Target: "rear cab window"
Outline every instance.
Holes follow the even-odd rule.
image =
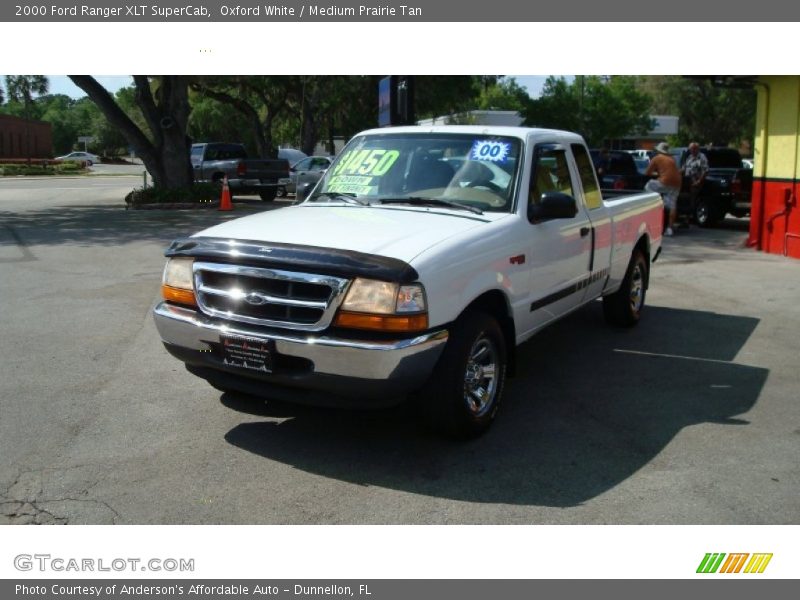
[[[585,205],[590,210],[598,208],[602,206],[602,198],[595,173],[593,162],[586,149],[582,144],[572,144],[571,147],[578,171],[583,191]]]

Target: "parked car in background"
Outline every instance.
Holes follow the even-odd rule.
[[[333,157],[319,156],[310,156],[302,159],[291,167],[289,176],[292,181],[278,190],[278,197],[284,196],[288,193],[296,193],[298,185],[309,183],[314,184],[320,179],[333,161]]]
[[[678,214],[689,214],[701,227],[712,227],[720,221],[728,214],[742,218],[750,213],[753,173],[752,168],[742,168],[742,158],[736,149],[725,147],[709,147],[699,149],[708,159],[709,169],[700,192],[693,201],[691,191],[691,182],[684,176],[682,191],[678,200]],[[681,157],[679,165],[684,163],[687,150]]]
[[[649,178],[645,177],[639,170],[632,154],[625,151],[608,150],[608,162],[604,167],[600,149],[590,150],[592,160],[597,171],[600,182],[601,188],[612,190],[642,190]]]
[[[91,166],[94,164],[98,164],[102,161],[100,157],[91,153],[80,151],[75,151],[63,156],[56,157],[55,160],[81,162],[85,162],[87,166]]]
[[[191,146],[191,162],[195,181],[217,183],[227,177],[231,194],[258,194],[263,201],[272,201],[276,196],[279,187],[287,185],[289,181],[289,165],[286,159],[248,159],[244,145],[232,143],[198,143]]]
[[[287,160],[290,166],[294,164],[307,157],[308,155],[301,151],[293,148],[278,148],[278,158]]]

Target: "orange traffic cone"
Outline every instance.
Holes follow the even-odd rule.
[[[230,211],[234,209],[232,204],[231,197],[227,176],[224,176],[220,202],[219,211]]]

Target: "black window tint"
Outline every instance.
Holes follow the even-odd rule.
[[[529,204],[539,203],[543,194],[550,192],[559,192],[574,196],[565,150],[550,148],[545,146],[537,150],[529,193]]]

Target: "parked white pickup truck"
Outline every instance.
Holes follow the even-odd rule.
[[[580,136],[562,131],[504,127],[444,126],[394,128],[365,131],[351,140],[304,203],[235,220],[174,242],[168,249],[162,289],[164,300],[154,310],[156,323],[167,350],[215,387],[301,403],[336,405],[387,406],[410,396],[443,431],[460,436],[477,435],[492,423],[502,399],[505,380],[515,371],[515,348],[551,322],[602,296],[605,317],[616,325],[633,326],[642,315],[651,264],[660,252],[663,206],[659,194],[641,193],[603,200],[590,156]]]

